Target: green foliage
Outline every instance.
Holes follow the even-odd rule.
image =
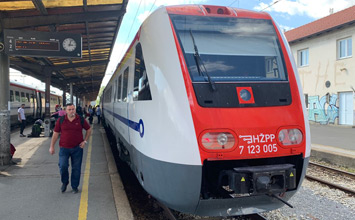
[[[98,97],[97,97],[96,101],[96,105],[99,105],[100,104],[101,96],[103,92],[103,91],[105,88],[105,86],[102,86],[99,91]]]

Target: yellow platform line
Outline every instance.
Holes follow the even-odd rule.
[[[78,216],[78,220],[85,220],[87,219],[88,205],[88,196],[89,180],[91,163],[91,159],[92,141],[92,133],[89,139],[89,141],[88,151],[87,155],[85,168],[81,196],[79,211]],[[92,128],[93,130],[93,125]]]

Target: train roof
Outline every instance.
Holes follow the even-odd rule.
[[[12,85],[23,88],[37,91],[44,93],[45,91],[41,89],[37,88],[32,85],[30,85],[22,83],[15,81],[10,81],[10,85]],[[62,96],[56,94],[56,93],[51,92],[51,96],[52,95],[60,97]]]
[[[248,10],[229,7],[225,6],[205,5],[178,5],[174,6],[167,6],[165,7],[168,13],[171,14],[189,15],[202,16],[225,17],[238,17],[243,18],[264,19],[271,19],[271,17],[268,13],[264,12],[259,12]]]

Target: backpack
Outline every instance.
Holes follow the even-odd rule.
[[[59,120],[59,122],[61,126],[64,121],[65,117],[65,116],[66,115],[59,117],[60,122]],[[83,117],[80,115],[79,115],[82,128],[84,125],[84,119],[85,121],[84,117]]]
[[[41,133],[41,129],[40,125],[36,124],[35,123],[32,127],[31,137],[39,137]]]

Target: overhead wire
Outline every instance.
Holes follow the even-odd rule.
[[[149,12],[150,13],[154,6],[157,0],[155,0],[150,9]]]
[[[264,10],[269,8],[277,3],[281,2],[283,0],[276,0],[276,1],[269,5],[265,8],[259,11],[264,11]]]
[[[230,4],[229,3],[228,7],[232,5],[236,2],[240,0],[236,0],[234,1]]]
[[[125,44],[127,44],[130,34],[136,20],[137,15],[139,11],[142,1],[143,0],[140,0],[140,2],[135,15],[134,20],[133,18],[132,23],[126,39],[125,42]],[[121,54],[122,56],[122,52],[123,53],[126,51],[122,51]]]

